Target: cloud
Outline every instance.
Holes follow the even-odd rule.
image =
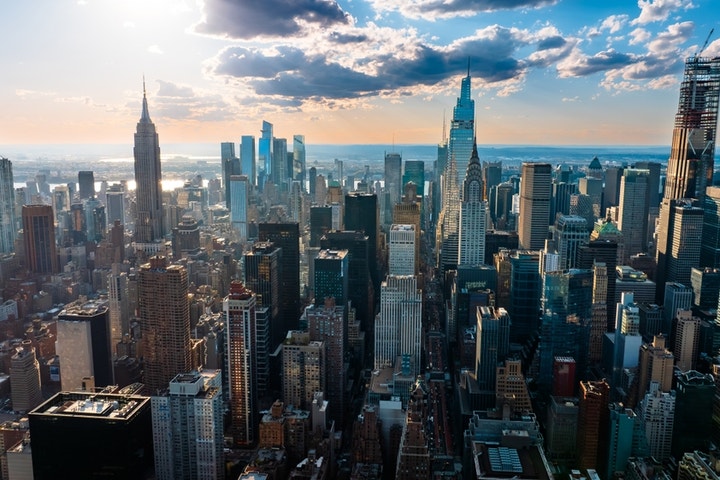
[[[585,55],[576,49],[566,58],[558,64],[558,70],[560,78],[577,77],[581,77],[591,75],[595,73],[618,69],[633,64],[639,60],[634,55],[618,52],[613,49],[599,52],[591,56]]]
[[[232,119],[231,106],[221,95],[214,93],[199,91],[187,86],[161,80],[158,80],[159,88],[154,94],[147,94],[151,100],[150,115],[160,117],[167,121],[178,122],[187,120],[196,121],[219,121]]]
[[[636,45],[645,43],[652,36],[650,32],[642,28],[637,28],[630,32],[630,39],[628,43],[631,45]]]
[[[418,0],[410,2],[403,0],[370,0],[373,7],[377,12],[392,11],[398,11],[408,18],[422,18],[428,20],[440,19],[461,16],[475,16],[481,12],[516,9],[539,8],[555,4],[558,0]]]
[[[51,96],[55,96],[57,93],[50,91],[42,91],[27,89],[16,89],[14,94],[22,99],[33,98],[39,98]]]
[[[335,25],[349,25],[350,19],[335,0],[205,0],[203,6],[203,18],[193,29],[198,33],[240,39],[252,39],[258,37],[285,37],[300,34],[311,26],[329,28]]]
[[[149,53],[161,55],[164,53],[163,51],[158,45],[154,44],[154,45],[149,46],[147,50]]]
[[[644,25],[651,23],[665,21],[671,13],[682,8],[686,10],[694,7],[691,1],[684,0],[638,0],[638,6],[641,10],[639,16],[630,23],[634,25]]]

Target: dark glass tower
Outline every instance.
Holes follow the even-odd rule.
[[[300,287],[299,264],[300,257],[299,250],[299,223],[259,223],[259,240],[265,242],[270,241],[281,249],[280,268],[280,320],[279,325],[284,335],[289,330],[297,329],[300,312]]]
[[[336,305],[342,306],[346,306],[348,298],[349,256],[347,250],[320,250],[317,257],[314,259],[315,291],[315,305],[319,307],[325,304],[326,299],[334,298]]]
[[[143,97],[141,118],[138,123],[135,135],[134,158],[137,213],[135,224],[135,240],[140,243],[149,243],[164,237],[162,210],[162,181],[159,140],[154,123],[150,119],[145,89],[143,84]],[[163,383],[168,384],[172,377]]]
[[[368,237],[368,266],[373,285],[375,292],[379,291],[380,272],[378,270],[378,258],[377,254],[378,248],[378,211],[377,196],[373,194],[369,194],[358,192],[353,192],[345,195],[345,202],[344,225],[346,230],[363,231]]]

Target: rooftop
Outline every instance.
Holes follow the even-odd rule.
[[[97,394],[89,392],[60,392],[30,412],[31,416],[73,417],[96,418],[102,420],[120,421],[130,419],[144,408],[150,408],[150,398],[137,395],[107,394]]]

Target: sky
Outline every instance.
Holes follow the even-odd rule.
[[[130,144],[140,115],[144,81],[151,116],[162,143],[236,141],[243,135],[259,136],[262,119],[273,123],[276,138],[304,134],[308,144],[434,144],[441,141],[469,64],[476,109],[476,136],[479,144],[543,145],[669,145],[684,59],[699,52],[713,28],[720,26],[720,3],[716,0],[253,0],[2,0],[0,59],[0,144]],[[701,53],[705,56],[720,56],[720,27]]]

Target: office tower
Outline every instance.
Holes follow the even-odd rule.
[[[378,407],[374,405],[364,404],[361,413],[357,418],[353,427],[353,460],[358,463],[369,464],[383,464],[381,444],[382,436],[381,423],[378,417]]]
[[[609,412],[608,408],[610,388],[605,380],[599,381],[581,381],[580,386],[577,445],[578,449],[578,467],[585,469],[596,469],[603,460],[601,454],[607,434]]]
[[[635,453],[633,448],[635,439],[636,423],[639,423],[637,415],[631,408],[627,408],[621,403],[613,403],[609,405],[609,425],[608,438],[609,440],[607,462],[605,466],[606,478],[612,478],[618,472],[624,472],[629,458]]]
[[[96,197],[92,197],[83,201],[84,206],[86,233],[88,241],[99,243],[104,238],[107,228],[107,222],[105,212],[105,207]]]
[[[558,356],[554,360],[553,364],[552,383],[552,396],[559,397],[574,397],[576,373],[576,363],[574,358]]]
[[[10,359],[10,366],[9,370],[10,378],[12,409],[19,412],[29,412],[41,403],[42,399],[40,369],[35,350],[32,345],[30,340],[24,340],[20,347],[16,348]]]
[[[482,167],[479,160],[476,143],[472,151],[472,155],[468,164],[463,186],[462,202],[460,208],[460,217],[458,251],[458,264],[467,264],[476,265],[484,263],[485,253],[485,240],[487,203],[483,199]]]
[[[540,328],[541,333],[539,346],[540,368],[538,383],[549,391],[552,384],[553,363],[556,356],[572,357],[577,365],[577,371],[584,372],[587,365],[587,357],[589,337],[589,323],[591,319],[592,303],[593,270],[572,269],[563,271],[549,272],[544,274],[544,281],[542,303],[542,318]]]
[[[616,303],[620,301],[621,292],[629,292],[634,294],[635,303],[653,303],[655,298],[656,284],[648,279],[646,273],[632,269],[631,267],[618,265],[616,268],[616,285],[614,302]],[[611,330],[615,331],[615,325],[613,325]]]
[[[261,135],[258,142],[258,162],[262,167],[264,174],[265,181],[269,180],[272,173],[273,161],[274,154],[273,149],[274,146],[273,141],[274,136],[273,133],[273,124],[263,121],[262,124]]]
[[[95,386],[103,387],[114,384],[112,353],[114,347],[111,342],[108,306],[104,303],[82,299],[65,306],[58,316],[57,331],[56,352],[60,360],[60,373],[63,391],[82,390],[86,378],[93,377]]]
[[[272,164],[269,179],[275,185],[280,186],[287,182],[289,173],[287,170],[287,159],[288,155],[287,148],[287,139],[283,138],[273,138],[272,141],[273,148],[272,153]]]
[[[428,399],[427,387],[419,380],[414,387],[408,404],[407,413],[400,440],[395,476],[396,480],[412,480],[430,478],[431,457],[428,446],[428,440],[425,434],[425,424],[427,420],[427,405]]]
[[[136,209],[135,232],[136,241],[140,243],[149,243],[164,237],[163,209],[162,200],[162,178],[159,141],[155,126],[150,118],[145,90],[143,85],[143,94],[142,113],[135,134],[134,159],[136,190]]]
[[[401,194],[405,191],[405,186],[411,181],[417,188],[417,195],[424,198],[425,188],[425,174],[424,161],[420,160],[405,160],[404,171],[402,178],[400,190]]]
[[[259,241],[272,241],[281,250],[280,267],[280,289],[283,293],[280,298],[280,320],[278,327],[284,335],[288,330],[296,329],[300,311],[300,284],[299,265],[300,261],[299,244],[299,223],[259,223]]]
[[[326,345],[321,341],[311,341],[309,332],[290,330],[282,345],[283,385],[283,400],[302,409],[307,409],[311,407],[315,392],[326,392],[326,378],[337,373],[337,368],[342,368],[341,365],[329,365],[325,358]],[[332,373],[328,375],[327,367],[332,368]]]
[[[555,242],[559,256],[559,269],[561,270],[579,267],[578,260],[578,254],[581,247],[589,242],[589,234],[586,225],[586,221],[582,217],[576,216],[559,214],[556,221],[556,226],[555,230],[556,238]]]
[[[620,187],[621,179],[623,175],[624,167],[608,167],[605,171],[605,184],[603,194],[603,206],[602,211],[605,212],[610,207],[619,205],[620,195]]]
[[[579,216],[585,219],[587,230],[592,231],[596,217],[594,206],[592,202],[592,198],[588,195],[584,194],[572,194],[570,197],[570,204],[569,211],[570,215]]]
[[[34,273],[50,274],[59,272],[57,251],[55,239],[54,217],[51,205],[22,205],[22,211],[23,235],[25,251],[25,261],[29,270]]]
[[[273,324],[279,320],[280,302],[280,275],[281,251],[273,242],[255,242],[250,251],[243,254],[243,264],[244,282],[247,289],[255,293],[258,306],[269,308]],[[286,333],[279,328],[272,328],[272,351],[284,339]]]
[[[461,203],[460,196],[459,185],[456,180],[457,176],[457,163],[454,156],[449,159],[443,178],[442,195],[442,209],[438,221],[438,226],[436,234],[436,244],[440,245],[440,252],[438,260],[438,267],[444,272],[456,268],[458,261],[458,255],[460,208]]]
[[[305,311],[310,340],[317,342],[322,342],[325,348],[325,360],[327,367],[325,374],[325,388],[316,390],[325,392],[325,397],[329,402],[329,417],[339,425],[343,422],[346,412],[346,401],[345,388],[347,383],[348,373],[344,365],[346,355],[349,351],[348,344],[348,334],[345,320],[347,307],[336,303],[331,299],[327,299],[323,305],[317,306],[309,306]],[[311,408],[311,403],[307,405],[307,409]]]
[[[544,248],[548,233],[548,221],[550,213],[551,185],[551,165],[544,163],[526,163],[522,164],[520,199],[520,205],[518,225],[519,241],[521,248],[529,250],[540,250]]]
[[[225,467],[223,433],[222,375],[220,370],[203,370],[179,374],[172,379],[166,389],[151,398],[152,424],[155,470],[155,476],[158,480],[195,479],[225,479]]]
[[[536,333],[540,323],[540,299],[542,288],[542,279],[539,273],[539,252],[519,250],[511,253],[509,258],[511,267],[510,280],[510,306],[509,311],[513,324],[511,335],[511,343],[522,343]]]
[[[606,331],[614,331],[615,327],[616,280],[617,252],[618,246],[616,242],[612,240],[592,240],[588,243],[584,245],[580,245],[577,251],[577,259],[576,268],[587,269],[593,268],[593,264],[596,262],[604,263],[607,271],[606,300],[606,318],[607,322]]]
[[[310,207],[310,247],[320,247],[320,239],[323,235],[332,230],[332,208],[329,206],[314,206],[316,205]]]
[[[642,344],[642,337],[639,332],[639,308],[634,301],[634,297],[632,293],[626,292],[621,292],[621,302],[617,304],[616,315],[616,322],[612,379],[611,386],[615,391],[624,387],[621,383],[622,375],[624,370],[630,368],[634,368],[638,366],[638,353]]]
[[[659,212],[660,200],[660,184],[661,164],[657,162],[643,161],[639,162],[636,162],[634,168],[648,170],[649,174],[648,179],[648,186],[647,193],[649,213],[653,218],[657,218]]]
[[[348,285],[349,290],[348,297],[356,311],[356,318],[360,321],[364,331],[371,332],[375,313],[375,292],[369,272],[370,258],[369,247],[369,239],[367,235],[361,232],[353,231],[331,231],[321,237],[320,248],[334,250],[347,250],[349,254],[349,261],[348,268],[349,272]]]
[[[162,256],[154,256],[139,269],[138,300],[138,312],[142,336],[142,344],[144,359],[144,382],[149,392],[154,393],[167,387],[168,383],[179,373],[190,371],[193,367],[191,357],[190,320],[188,293],[188,274],[185,267],[178,265],[168,265],[167,259]]]
[[[232,175],[230,178],[230,187],[231,197],[230,214],[232,227],[237,234],[241,242],[247,241],[248,235],[248,211],[249,191],[250,187],[248,179],[245,175]]]
[[[649,170],[631,169],[625,169],[620,183],[620,209],[618,227],[623,234],[624,240],[624,253],[626,263],[630,256],[647,250],[648,207],[647,202],[647,196],[649,176]]]
[[[127,273],[120,271],[120,264],[114,262],[108,275],[108,304],[109,330],[111,349],[111,353],[114,354],[117,344],[121,342],[124,334],[129,332],[130,304],[128,286],[129,279]]]
[[[105,202],[106,208],[106,216],[110,224],[116,220],[120,220],[120,224],[125,224],[125,193],[123,185],[119,184],[114,184],[109,186],[106,192],[106,198]]]
[[[325,300],[333,297],[338,305],[346,306],[349,294],[349,284],[348,280],[349,274],[349,254],[348,250],[326,250],[324,249],[319,251],[314,260],[314,269],[315,305],[318,306],[325,304]]]
[[[415,374],[419,374],[421,367],[420,360],[421,344],[422,298],[422,291],[417,289],[417,281],[415,276],[388,276],[381,286],[380,311],[375,322],[375,328],[374,369],[393,367],[398,356],[409,355],[412,363],[412,370]]]
[[[293,162],[292,179],[301,182],[303,192],[305,192],[306,153],[305,135],[293,135]],[[340,167],[340,174],[338,177],[339,181],[342,181],[342,167]]]
[[[236,158],[235,151],[235,146],[234,142],[221,142],[221,164],[224,165],[226,161]]]
[[[701,310],[711,310],[717,308],[717,300],[720,293],[720,269],[708,267],[702,268],[698,268],[692,267],[690,274],[690,281],[694,294],[693,304]]]
[[[502,161],[498,161],[496,162],[483,162],[483,180],[484,188],[483,199],[489,201],[491,190],[502,182]]]
[[[699,266],[699,261],[703,231],[703,209],[693,206],[691,201],[685,200],[676,200],[670,209],[671,221],[671,234],[672,242],[665,255],[665,281],[681,283],[686,285],[690,285],[690,268]]]
[[[172,247],[174,258],[183,258],[192,255],[197,255],[200,251],[200,232],[198,222],[190,215],[184,215],[181,222],[172,229]]]
[[[577,397],[560,397],[552,396],[550,399],[550,404],[548,408],[546,441],[545,446],[546,452],[550,460],[560,463],[572,463],[576,461],[579,400]]]
[[[256,156],[255,137],[252,135],[241,135],[240,150],[240,159],[241,173],[248,177],[249,183],[253,186],[257,185],[256,160]]]
[[[81,200],[94,197],[95,196],[94,173],[93,171],[78,171],[78,190],[79,196]]]
[[[15,194],[14,181],[12,167],[12,162],[6,158],[0,156],[0,254],[10,253],[14,251],[14,244],[17,234],[17,223],[15,205]]]
[[[470,160],[475,139],[474,121],[475,117],[475,105],[471,95],[471,78],[468,64],[468,71],[467,76],[462,79],[461,84],[460,97],[457,98],[457,102],[453,109],[453,114],[451,122],[448,146],[448,162],[454,158],[457,163],[457,167],[456,176],[451,179],[458,187],[462,182],[461,176],[464,172],[466,163]],[[444,187],[443,189],[443,195],[449,193]]]
[[[388,274],[397,276],[410,275],[415,275],[417,271],[416,247],[415,242],[417,237],[414,225],[393,224],[390,228],[388,242]]]
[[[715,268],[720,267],[720,187],[708,186],[705,195],[702,199],[703,219],[702,238],[700,260],[700,266]]]
[[[684,74],[680,89],[678,108],[676,113],[666,177],[665,192],[661,204],[657,231],[658,297],[658,302],[662,301],[663,286],[666,281],[667,258],[674,248],[673,227],[673,204],[675,200],[688,198],[703,199],[706,193],[706,187],[712,184],[718,109],[718,99],[720,95],[720,59],[701,58],[696,55],[686,59]]]
[[[223,188],[225,196],[225,204],[227,208],[231,208],[232,202],[231,177],[235,175],[240,175],[243,173],[241,160],[235,156],[234,143],[223,143],[221,146],[221,156],[222,176]]]
[[[496,308],[483,306],[475,308],[472,314],[475,320],[476,330],[475,376],[483,397],[487,396],[489,401],[485,404],[483,408],[493,408],[495,401],[495,394],[497,367],[500,363],[504,362],[509,352],[510,317],[505,309],[501,307]]]
[[[363,231],[368,237],[368,266],[375,291],[379,290],[380,274],[377,267],[378,263],[379,237],[378,206],[377,195],[358,192],[351,192],[345,196],[344,226],[346,230]]]
[[[311,167],[308,171],[308,184],[309,194],[311,199],[316,199],[316,189],[317,167]]]
[[[61,212],[66,212],[70,210],[71,200],[72,195],[69,189],[66,185],[58,185],[54,187],[52,197],[52,203],[53,209],[57,217]],[[15,200],[13,194],[13,203]],[[114,185],[110,187],[116,187]],[[112,189],[109,191],[113,191]]]
[[[711,374],[704,374],[694,370],[676,373],[675,402],[675,413],[673,429],[672,453],[678,459],[683,453],[707,448],[712,439],[713,419],[713,405],[716,391],[715,380]]]
[[[507,230],[515,230],[514,216],[512,214],[512,201],[514,193],[514,188],[511,183],[505,182],[493,187],[490,192],[490,209],[492,218],[495,228]]]
[[[72,203],[70,211],[70,226],[72,242],[73,245],[83,245],[87,240],[87,229],[86,224],[87,218],[84,209],[84,204],[80,203]]]
[[[34,478],[46,480],[61,478],[145,478],[153,470],[153,451],[151,405],[151,398],[132,394],[85,392],[62,392],[55,395],[28,414],[32,433],[33,465]],[[68,432],[75,432],[71,440],[68,436]]]
[[[522,372],[522,364],[520,360],[507,360],[504,362],[499,363],[496,369],[496,382],[495,386],[496,396],[496,407],[500,412],[509,406],[510,414],[526,414],[532,411],[532,405],[525,378]]]
[[[596,217],[600,217],[601,213],[603,190],[603,178],[602,169],[600,169],[599,178],[588,177],[578,179],[578,193],[582,195],[587,195],[590,199],[590,204],[593,205],[593,211]]]
[[[559,214],[568,215],[570,211],[570,199],[572,195],[577,193],[577,185],[563,182],[553,182],[552,187],[552,194],[550,202],[550,215],[548,221],[549,224],[554,224]]]
[[[670,339],[669,348],[674,351],[673,347],[674,343],[672,324],[673,319],[676,318],[677,310],[690,310],[693,298],[693,292],[691,288],[682,284],[669,282],[665,284],[665,288],[663,310],[663,314],[662,333],[666,334]]]
[[[602,359],[602,345],[605,334],[608,330],[608,282],[609,278],[607,265],[603,262],[594,261],[592,266],[593,274],[593,292],[591,318],[589,337],[588,353],[588,357],[590,364],[598,364]]]
[[[655,335],[660,335],[662,331],[662,308],[656,304],[653,303],[639,302],[640,314],[640,332],[644,337],[649,338]]]
[[[256,439],[256,413],[257,409],[255,337],[256,309],[256,296],[239,281],[233,281],[230,286],[230,292],[223,302],[223,310],[226,322],[226,334],[227,370],[230,406],[231,427],[230,432],[233,437],[233,444],[240,446],[250,446],[254,444]]]
[[[676,361],[676,367],[682,372],[686,372],[695,369],[696,360],[698,356],[700,329],[700,318],[693,316],[691,310],[678,309],[673,319],[674,325],[673,345],[674,345],[673,351]]]
[[[401,201],[401,197],[403,190],[402,177],[401,179],[402,169],[402,159],[400,153],[386,153],[384,161],[384,188],[385,208],[383,212],[383,223],[388,224],[392,223],[392,212],[393,206]]]

